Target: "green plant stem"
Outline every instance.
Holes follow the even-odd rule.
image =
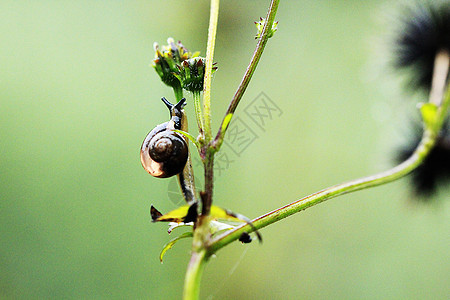
[[[204,165],[205,177],[205,190],[201,193],[202,203],[202,214],[197,223],[197,227],[194,231],[194,235],[191,258],[186,273],[184,290],[183,299],[198,299],[199,295],[201,277],[205,264],[211,253],[207,251],[205,247],[210,239],[209,225],[210,221],[209,216],[210,210],[212,203],[213,181],[214,155],[218,149],[215,144],[216,140],[212,141],[211,116],[211,80],[213,57],[214,50],[219,8],[219,0],[211,0],[211,4],[206,61],[203,95],[203,125],[201,122],[201,110],[198,99],[196,100],[196,113],[199,124],[199,128],[203,128],[203,139],[200,154]],[[272,27],[279,1],[280,0],[272,0],[267,16],[266,23],[249,66],[239,87],[230,105],[229,112],[234,112],[255,70],[268,39],[268,32]],[[221,129],[219,129],[218,135],[223,141],[223,135],[220,135]],[[226,128],[223,131],[225,134]]]
[[[217,150],[219,149],[223,141],[224,136],[228,127],[229,121],[226,126],[223,126],[224,122],[229,114],[233,114],[235,111],[243,95],[246,90],[255,71],[263,52],[269,38],[269,34],[274,22],[277,10],[279,4],[279,0],[272,0],[266,17],[266,21],[252,57],[240,84],[237,89],[233,98],[230,103],[218,132],[215,138],[213,147]]]
[[[210,150],[207,150],[206,156],[204,164],[205,178],[205,186],[204,191],[201,196],[202,200],[202,215],[204,216],[208,216],[210,212],[210,210],[212,203],[213,188],[214,162],[214,152]]]
[[[204,123],[203,148],[199,151],[204,165],[205,188],[201,195],[202,203],[202,215],[205,216],[209,215],[212,200],[213,186],[213,176],[214,154],[210,149],[210,142],[212,138],[211,119],[211,80],[213,59],[219,12],[219,0],[211,0],[210,16],[208,33],[208,37],[204,83],[203,96],[203,116]],[[208,222],[206,221],[200,226],[209,226]]]
[[[206,250],[202,250],[198,252],[193,252],[191,256],[185,278],[183,297],[184,300],[195,300],[199,298],[200,288],[200,283],[202,275],[206,262]]]
[[[202,113],[201,106],[200,92],[195,92],[193,93],[194,103],[195,113],[199,130],[199,134],[202,135],[203,135],[204,122]]]
[[[217,28],[219,9],[219,0],[211,0],[210,15],[208,34],[207,50],[206,55],[206,63],[204,81],[203,95],[204,117],[204,125],[205,139],[207,143],[210,141],[212,135],[211,124],[211,82],[213,59]]]
[[[179,102],[183,97],[183,90],[180,84],[174,87],[173,86],[173,90],[175,95],[176,100],[175,103]]]
[[[387,171],[381,173],[333,186],[308,196],[268,213],[253,220],[252,221],[254,228],[258,229],[262,228],[296,213],[320,203],[344,194],[388,183],[403,177],[418,167],[423,162],[430,152],[434,145],[446,117],[450,103],[450,86],[447,86],[447,91],[443,101],[437,112],[437,120],[435,125],[425,129],[422,139],[420,143],[412,155],[405,161],[399,165]],[[249,225],[245,224],[232,230],[222,234],[209,241],[207,246],[209,255],[214,253],[221,248],[238,239],[243,232],[249,232],[253,231]]]
[[[200,99],[194,95],[196,115],[198,121],[200,134],[202,135],[200,153],[204,165],[205,181],[205,189],[200,194],[202,202],[202,214],[196,224],[193,241],[191,258],[186,271],[183,297],[185,300],[198,299],[199,297],[201,278],[207,257],[207,253],[204,246],[210,238],[210,223],[209,214],[212,200],[213,178],[214,152],[210,150],[210,142],[212,137],[211,122],[211,80],[213,56],[214,52],[219,10],[219,0],[211,0],[211,4],[207,46],[206,61],[203,95],[203,117],[201,113]]]
[[[211,119],[211,76],[219,9],[219,0],[211,0],[211,5],[206,58],[206,65],[204,81],[203,98],[203,125],[201,122],[201,110],[198,99],[196,100],[196,113],[199,124],[199,128],[203,129],[203,139],[200,154],[204,164],[205,176],[205,190],[201,193],[202,203],[202,215],[197,223],[197,227],[194,231],[194,235],[191,259],[188,266],[185,279],[184,293],[183,295],[184,299],[198,299],[199,293],[201,276],[207,259],[210,255],[206,250],[205,246],[210,239],[209,225],[210,221],[208,217],[212,203],[213,179],[214,155],[216,148],[211,142],[212,138]],[[231,110],[233,113],[237,105],[250,80],[258,62],[268,38],[268,33],[272,26],[279,0],[272,0],[268,14],[267,21],[249,67],[237,93],[231,103]]]

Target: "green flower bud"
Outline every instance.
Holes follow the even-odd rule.
[[[198,55],[198,53],[191,54],[179,41],[176,45],[173,38],[168,38],[167,43],[169,44],[166,46],[162,46],[161,50],[157,43],[154,44],[155,54],[155,58],[153,61],[153,66],[163,82],[167,85],[177,89],[180,85],[180,82],[176,75],[179,71],[178,67],[182,62]]]
[[[183,61],[179,67],[178,65],[178,72],[175,76],[178,78],[181,83],[182,88],[193,93],[197,92],[201,92],[203,90],[203,86],[206,62],[205,58],[201,57],[194,57],[196,58],[191,58]],[[217,68],[218,67],[213,67],[213,73]]]

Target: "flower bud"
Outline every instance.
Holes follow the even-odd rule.
[[[206,62],[206,59],[202,57],[194,57],[196,58],[191,58],[183,61],[178,67],[178,73],[174,75],[178,78],[181,83],[182,88],[193,93],[197,92],[201,92],[203,89],[204,78]],[[214,71],[218,68],[214,66],[212,71]]]
[[[254,22],[258,31],[256,37],[255,35],[255,39],[261,38],[260,37],[261,35],[265,24],[267,19],[260,17],[260,21],[258,22]],[[274,37],[273,36],[277,30],[278,21],[272,24],[272,28],[270,28],[268,34],[268,38]]]
[[[194,55],[190,52],[179,42],[176,45],[173,38],[168,38],[167,43],[169,44],[166,46],[163,45],[161,49],[157,43],[154,44],[155,54],[155,58],[153,61],[153,66],[163,82],[167,85],[176,88],[180,86],[180,82],[176,75],[179,71],[178,66],[184,61],[198,55],[198,53],[194,53]]]

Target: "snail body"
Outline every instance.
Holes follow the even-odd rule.
[[[157,125],[147,136],[142,144],[140,153],[141,157],[141,162],[145,170],[154,177],[165,178],[173,176],[182,172],[189,157],[188,146],[183,136],[173,130],[175,129],[182,130],[183,117],[184,113],[182,109],[186,101],[184,98],[175,105],[172,104],[164,98],[161,98],[169,109],[172,118],[167,122]]]

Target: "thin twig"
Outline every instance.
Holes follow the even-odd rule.
[[[230,103],[218,132],[215,138],[213,147],[217,149],[221,146],[226,131],[228,127],[229,122],[224,126],[224,122],[229,114],[233,114],[235,111],[243,95],[246,90],[255,71],[263,52],[269,38],[269,34],[272,28],[279,3],[279,0],[272,0],[265,20],[265,24],[250,62],[248,66],[240,84],[237,89],[233,98]]]

